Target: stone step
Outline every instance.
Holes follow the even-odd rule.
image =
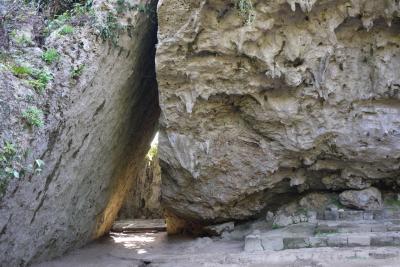
[[[342,234],[321,235],[304,237],[296,236],[298,237],[272,237],[264,238],[258,235],[250,235],[245,238],[245,243],[244,250],[248,252],[263,251],[263,250],[276,251],[287,249],[315,248],[322,247],[366,247],[371,246],[373,247],[400,246],[400,232],[393,232],[389,233],[364,233]]]
[[[400,220],[370,221],[362,220],[364,221],[319,221],[315,229],[315,234],[341,233],[352,233],[375,232],[400,232]]]
[[[385,220],[400,219],[400,210],[396,209],[391,209],[385,208],[385,209],[373,211],[349,210],[327,210],[321,213],[321,212],[317,214],[317,219],[322,220],[358,220]]]
[[[375,247],[394,246],[400,246],[400,232],[392,232],[390,233],[362,233],[342,234],[320,235],[309,237],[288,237],[282,238],[283,249],[297,249],[301,248],[322,247],[356,247],[371,246]]]
[[[125,232],[123,233],[132,232],[155,232],[166,231],[166,224],[164,219],[134,219],[132,220],[125,220],[115,221],[112,227],[111,231],[114,232]]]

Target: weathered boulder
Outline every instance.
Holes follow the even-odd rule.
[[[156,27],[155,18],[136,10],[131,10],[119,15],[111,15],[113,4],[102,0],[93,1],[93,7],[99,19],[104,16],[109,20],[98,25],[103,35],[96,34],[96,28],[88,23],[73,28],[73,34],[63,35],[54,30],[45,41],[45,47],[33,43],[18,47],[17,55],[23,55],[21,61],[34,67],[46,69],[51,73],[52,81],[40,94],[27,83],[28,75],[17,77],[7,68],[0,64],[0,138],[1,154],[5,142],[12,142],[17,156],[20,151],[27,151],[25,161],[11,162],[12,156],[7,157],[9,166],[13,167],[20,178],[11,178],[0,202],[0,266],[23,266],[57,256],[72,248],[79,247],[104,234],[110,229],[133,178],[139,170],[156,130],[159,112],[154,60],[156,37]],[[44,111],[36,119],[36,127],[27,127],[21,113],[32,104]],[[58,53],[57,63],[43,62],[45,48],[52,48]],[[9,64],[18,64],[13,62],[14,43],[9,50]],[[29,172],[26,167],[24,176],[22,167],[33,162],[35,171]],[[139,1],[144,5],[148,2],[148,8],[155,9],[156,1]],[[125,25],[123,32],[119,33],[115,25]],[[29,13],[22,13],[20,17],[30,19]],[[4,172],[0,169],[2,183]],[[114,25],[109,25],[111,18]],[[103,41],[101,37],[110,39]],[[109,31],[106,36],[103,31]]]
[[[183,220],[206,224],[253,217],[262,211],[287,202],[301,191],[360,189],[383,182],[398,191],[400,159],[400,38],[399,3],[393,0],[289,1],[280,0],[264,1],[251,1],[253,7],[239,12],[233,1],[163,0],[158,5],[159,39],[156,60],[161,105],[160,162],[162,169],[162,201],[168,212]]]
[[[382,199],[381,192],[377,188],[372,187],[362,190],[350,190],[342,192],[339,196],[339,200],[341,204],[347,207],[360,209],[365,210],[376,210],[381,209],[383,204]]]

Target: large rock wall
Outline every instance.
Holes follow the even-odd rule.
[[[46,110],[45,127],[31,129],[20,126],[19,109],[26,102],[19,100],[19,93],[28,90],[23,83],[17,83],[9,72],[2,71],[0,90],[5,89],[1,95],[5,101],[2,107],[1,137],[10,139],[19,147],[27,147],[31,149],[31,159],[40,158],[45,164],[41,171],[30,176],[10,181],[6,192],[0,203],[0,266],[21,266],[57,256],[69,249],[81,246],[102,235],[110,229],[133,178],[142,166],[143,160],[155,133],[159,114],[157,84],[155,78],[154,60],[156,37],[156,19],[151,15],[132,10],[117,17],[122,25],[133,25],[130,32],[121,33],[118,43],[105,42],[88,26],[74,29],[74,34],[63,37],[55,33],[46,39],[46,46],[56,48],[61,56],[59,62],[50,66],[54,76],[51,88],[44,93],[41,107]],[[79,63],[86,65],[77,83],[70,79],[70,68]],[[110,10],[112,4],[100,0],[94,2],[96,11]],[[143,4],[154,11],[156,1],[139,1]],[[33,57],[35,51],[41,51],[39,47],[28,48],[26,55]]]
[[[247,218],[257,216],[261,211],[286,202],[304,192],[326,190],[363,189],[371,185],[399,191],[400,143],[400,7],[398,1],[386,0],[373,1],[363,0],[315,1],[286,0],[260,1],[252,0],[253,10],[238,11],[233,1],[163,0],[158,5],[159,28],[156,61],[161,105],[160,162],[162,169],[162,201],[168,213],[187,222],[205,223]]]

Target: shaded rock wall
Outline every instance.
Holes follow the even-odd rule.
[[[363,0],[317,1],[252,1],[254,10],[241,14],[231,1],[163,0],[158,5],[159,29],[159,41],[156,58],[161,107],[160,162],[162,169],[162,200],[167,212],[191,222],[205,223],[250,218],[275,205],[282,204],[304,192],[323,190],[363,189],[373,185],[399,191],[400,143],[400,26],[398,1],[367,1]],[[254,21],[247,25],[248,13],[254,17]]]
[[[45,126],[32,132],[21,127],[22,135],[17,129],[19,120],[13,117],[14,110],[18,111],[18,105],[14,105],[14,83],[10,83],[10,74],[2,71],[1,88],[9,90],[1,93],[12,92],[7,100],[9,113],[2,113],[3,128],[2,137],[12,137],[14,142],[18,142],[18,146],[27,146],[31,148],[33,157],[42,159],[45,163],[42,171],[24,179],[14,179],[10,183],[0,205],[0,261],[2,266],[21,266],[57,256],[69,249],[81,246],[102,235],[110,229],[129,187],[130,181],[140,170],[145,155],[148,150],[156,129],[159,114],[157,84],[155,79],[154,60],[156,37],[156,23],[154,17],[133,10],[117,17],[123,23],[129,23],[135,27],[120,35],[117,48],[108,42],[104,42],[87,27],[76,28],[74,34],[68,37],[50,36],[46,41],[46,46],[56,48],[61,55],[60,62],[53,66],[54,81],[46,96],[43,105],[46,109]],[[83,73],[76,84],[70,82],[70,67],[79,62],[86,64]],[[97,10],[105,10],[103,1],[95,1]],[[143,5],[149,2],[154,10],[157,1],[140,1]]]
[[[152,159],[146,158],[141,172],[137,174],[136,178],[132,180],[132,185],[130,190],[126,196],[123,204],[118,214],[118,219],[134,219],[138,218],[143,219],[154,219],[163,218],[163,212],[161,206],[161,170],[159,163],[158,157],[156,154]]]

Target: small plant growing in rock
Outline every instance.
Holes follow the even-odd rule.
[[[71,15],[69,11],[65,11],[65,12],[61,14],[56,16],[51,20],[49,21],[45,30],[48,35],[50,32],[59,28],[70,21],[71,19]]]
[[[38,92],[40,93],[44,91],[49,81],[53,79],[51,72],[44,70],[40,70],[27,66],[19,65],[15,65],[11,67],[11,72],[16,76],[20,78],[28,78],[28,76],[32,77],[34,79],[32,80],[27,80],[26,83],[31,86]]]
[[[7,142],[6,140],[4,147],[3,146],[3,151],[2,153],[5,158],[10,158],[16,154],[16,149],[14,144],[10,142]]]
[[[85,65],[83,64],[80,65],[76,67],[72,67],[71,70],[71,78],[74,79],[78,79],[81,75],[84,69]]]
[[[29,164],[24,170],[25,172],[33,174],[34,173],[38,173],[42,172],[43,168],[45,164],[45,162],[44,161],[40,159],[36,159],[33,164]]]
[[[72,29],[68,29],[69,27],[80,26],[84,25],[87,22],[93,20],[95,16],[91,7],[91,1],[87,1],[87,3],[83,5],[84,4],[76,3],[74,4],[72,9],[64,11],[61,15],[57,15],[53,19],[49,21],[45,30],[45,34],[48,35],[53,31],[58,29],[67,25],[67,29],[65,34],[72,34],[68,32]]]
[[[19,178],[20,174],[17,170],[13,168],[13,160],[17,152],[17,150],[14,144],[6,141],[3,146],[3,147],[0,151],[0,197],[5,193],[10,178]]]
[[[51,72],[45,70],[41,70],[33,69],[30,74],[34,79],[33,80],[29,80],[28,79],[27,84],[33,87],[38,93],[42,93],[44,92],[49,81],[53,79]]]
[[[40,172],[42,171],[42,167],[46,164],[45,163],[44,161],[40,159],[36,159],[34,165],[35,167],[34,172]]]
[[[11,71],[14,75],[18,77],[22,77],[27,76],[32,74],[33,70],[32,68],[28,66],[19,65],[15,65],[11,67]]]
[[[33,89],[39,93],[43,93],[45,91],[46,85],[46,84],[39,80],[30,80],[26,83],[28,83],[28,85],[32,86]]]
[[[36,72],[35,71],[34,76],[35,78],[46,84],[51,80],[53,79],[53,76],[51,72],[44,70],[40,70]]]
[[[251,0],[233,0],[234,2],[235,7],[241,15],[245,20],[245,24],[248,25],[252,24],[254,22],[255,18],[255,13],[253,5]]]
[[[23,34],[24,35],[18,36],[15,38],[15,42],[19,45],[25,46],[29,46],[34,44],[32,40],[30,38]]]
[[[73,33],[74,31],[74,27],[70,25],[66,24],[67,25],[62,26],[60,30],[59,29],[59,34],[62,35],[68,35]]]
[[[11,36],[13,40],[17,45],[24,46],[29,46],[34,44],[34,43],[30,37],[24,33],[17,33],[16,29],[11,32]]]
[[[23,117],[30,126],[35,127],[42,127],[44,124],[43,118],[44,116],[43,111],[35,107],[29,107],[29,108],[24,111],[23,111],[22,115]]]
[[[42,61],[43,59],[46,63],[51,64],[54,62],[58,61],[60,56],[56,49],[54,48],[50,48],[42,54]]]
[[[108,13],[104,23],[97,26],[98,31],[100,36],[103,40],[104,41],[109,40],[115,46],[117,46],[118,41],[120,33],[125,29],[118,21],[118,20],[112,13]]]

